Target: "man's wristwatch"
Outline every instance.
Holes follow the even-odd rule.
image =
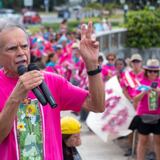
[[[97,69],[89,71],[86,73],[90,76],[93,76],[101,72],[102,68],[101,70],[101,66],[98,65]]]

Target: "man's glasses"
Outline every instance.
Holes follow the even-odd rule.
[[[159,71],[155,70],[147,70],[147,72],[152,73],[159,73]]]

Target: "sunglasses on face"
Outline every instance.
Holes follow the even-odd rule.
[[[142,61],[138,60],[133,60],[132,63],[140,63]]]
[[[114,61],[114,58],[109,58],[108,61]]]
[[[159,73],[159,71],[155,70],[147,70],[147,72],[152,73]]]

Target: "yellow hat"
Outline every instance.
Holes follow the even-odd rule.
[[[61,119],[61,128],[62,134],[73,134],[80,133],[81,125],[79,121],[72,117],[67,116],[62,118]]]

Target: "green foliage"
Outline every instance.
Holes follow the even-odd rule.
[[[114,9],[121,8],[121,5],[115,1],[114,2],[106,3],[105,4],[96,2],[92,3],[89,3],[85,8],[85,10],[89,10],[94,9],[99,10],[103,11],[102,10],[106,11],[104,10],[109,11],[110,16],[114,10]]]
[[[119,8],[120,8],[120,5],[117,3],[107,3],[104,5],[104,9],[110,12],[108,13],[111,15],[114,10],[114,9]]]
[[[4,8],[12,8],[18,10],[16,11],[20,11],[24,6],[24,0],[0,0],[2,3]],[[32,9],[39,11],[43,9],[44,11],[44,0],[33,0],[33,7]],[[49,9],[52,10],[53,10],[53,4],[60,5],[65,4],[66,0],[49,0]]]
[[[93,3],[89,3],[86,7],[86,8],[97,9],[101,10],[103,7],[104,6],[100,3],[95,3],[97,2]]]
[[[125,25],[125,28],[126,26],[128,30],[127,39],[127,45],[128,47],[137,48],[147,48],[156,47],[160,47],[160,13],[158,10],[152,11],[147,10],[143,10],[141,11],[137,11],[131,12],[128,14],[127,21]]]
[[[117,3],[106,3],[104,6],[105,9],[108,10],[112,10],[120,7],[119,6]]]
[[[17,10],[21,10],[19,9],[23,6],[23,2],[20,0],[1,0],[2,4],[3,4],[3,8],[13,8]]]

